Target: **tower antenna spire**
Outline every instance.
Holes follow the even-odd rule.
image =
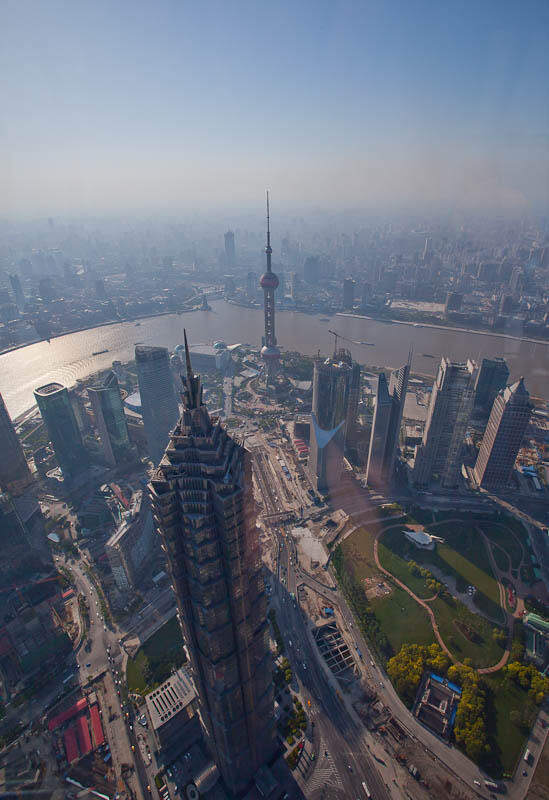
[[[271,266],[271,260],[272,250],[270,240],[270,213],[269,192],[270,191],[266,190],[266,197],[267,219],[267,241],[265,251],[267,258],[267,272],[269,273],[272,271]]]
[[[191,361],[190,354],[187,338],[186,330],[184,327],[184,343],[185,347],[186,369],[187,376],[190,380],[190,378],[194,377]]]
[[[187,409],[196,409],[202,406],[202,390],[200,376],[195,376],[192,368],[189,345],[187,339],[186,330],[184,327],[184,339],[186,367],[186,375],[184,383],[185,387],[184,394],[184,404]]]

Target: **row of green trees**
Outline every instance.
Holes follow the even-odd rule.
[[[549,692],[549,678],[539,672],[533,664],[524,664],[518,661],[511,661],[502,669],[505,677],[524,689],[527,689],[530,697],[537,705],[541,704],[544,698]]]
[[[408,561],[408,568],[412,575],[416,577],[422,577],[426,582],[427,587],[435,594],[442,594],[445,590],[444,584],[437,580],[429,570],[417,564],[414,560]]]
[[[289,660],[285,656],[282,660],[281,665],[277,667],[273,674],[273,681],[279,690],[283,688],[286,685],[291,683],[293,676],[293,674]]]
[[[345,568],[343,552],[339,544],[333,553],[332,564],[337,576],[339,585],[354,614],[363,635],[367,636],[380,655],[385,659],[393,654],[392,648],[387,638],[381,629],[374,612],[369,603],[362,587],[351,573]]]
[[[488,726],[488,716],[487,687],[478,674],[469,664],[450,666],[447,672],[448,679],[461,687],[462,693],[458,707],[454,727],[454,736],[456,741],[473,761],[480,764],[490,753]]]

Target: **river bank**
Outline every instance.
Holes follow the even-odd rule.
[[[139,316],[128,319],[120,319],[108,321],[94,325],[80,327],[53,334],[48,338],[37,338],[21,344],[11,346],[0,350],[0,356],[26,347],[35,344],[42,342],[47,342],[65,336],[86,331],[88,331],[119,324],[137,322],[158,317],[173,315],[174,312],[166,311],[155,314]],[[195,309],[191,309],[183,313],[189,313]]]
[[[183,328],[186,327],[191,346],[222,340],[227,343],[250,342],[260,347],[264,326],[263,309],[236,305],[220,300],[213,300],[210,311],[197,310],[173,314],[164,313],[120,322],[110,321],[101,325],[15,348],[0,355],[0,391],[12,416],[17,417],[34,405],[33,389],[54,380],[70,386],[94,373],[111,367],[114,360],[128,362],[134,358],[135,345],[139,343],[166,347],[172,350],[183,341]],[[334,345],[332,330],[337,330],[343,346],[349,349],[357,362],[366,366],[377,365],[383,369],[395,369],[407,362],[409,350],[413,349],[412,373],[433,377],[442,356],[458,361],[488,357],[504,357],[508,362],[512,381],[523,375],[529,391],[536,397],[549,398],[549,343],[493,333],[451,329],[443,327],[383,321],[367,316],[339,314],[330,317],[293,311],[277,311],[277,336],[279,347],[312,356],[332,353]]]
[[[529,342],[542,345],[549,346],[549,340],[530,337],[526,337],[494,331],[467,328],[450,325],[441,325],[433,323],[409,321],[383,317],[376,317],[368,315],[362,315],[345,312],[337,312],[336,317],[343,317],[373,320],[377,322],[411,326],[417,328],[430,328],[438,330],[463,332],[470,334],[499,337],[524,342]]]

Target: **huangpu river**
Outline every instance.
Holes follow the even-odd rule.
[[[219,299],[211,303],[211,311],[199,311],[153,317],[136,322],[123,322],[65,335],[23,347],[0,356],[0,391],[12,416],[17,417],[34,405],[33,390],[53,380],[69,386],[93,373],[110,367],[114,360],[131,361],[136,343],[164,346],[172,349],[183,341],[184,326],[191,345],[222,340],[229,344],[240,342],[260,346],[263,327],[263,310],[242,307]],[[350,349],[354,358],[361,364],[394,368],[406,362],[410,348],[413,348],[412,371],[427,375],[435,375],[442,354],[456,360],[501,356],[507,360],[513,380],[523,375],[531,395],[549,399],[549,344],[491,334],[375,320],[337,315],[330,318],[298,312],[278,311],[276,337],[281,348],[309,355],[332,353],[335,339],[328,330],[334,330],[353,342],[341,340],[340,344]]]

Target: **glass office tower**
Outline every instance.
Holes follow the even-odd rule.
[[[50,383],[35,390],[34,395],[43,419],[46,425],[56,458],[65,478],[71,479],[84,470],[88,463],[87,453],[85,449],[67,388],[58,383]]]
[[[132,447],[130,442],[126,420],[117,377],[111,370],[101,382],[87,389],[100,438],[104,457],[107,464],[113,466],[128,459],[132,453]]]

